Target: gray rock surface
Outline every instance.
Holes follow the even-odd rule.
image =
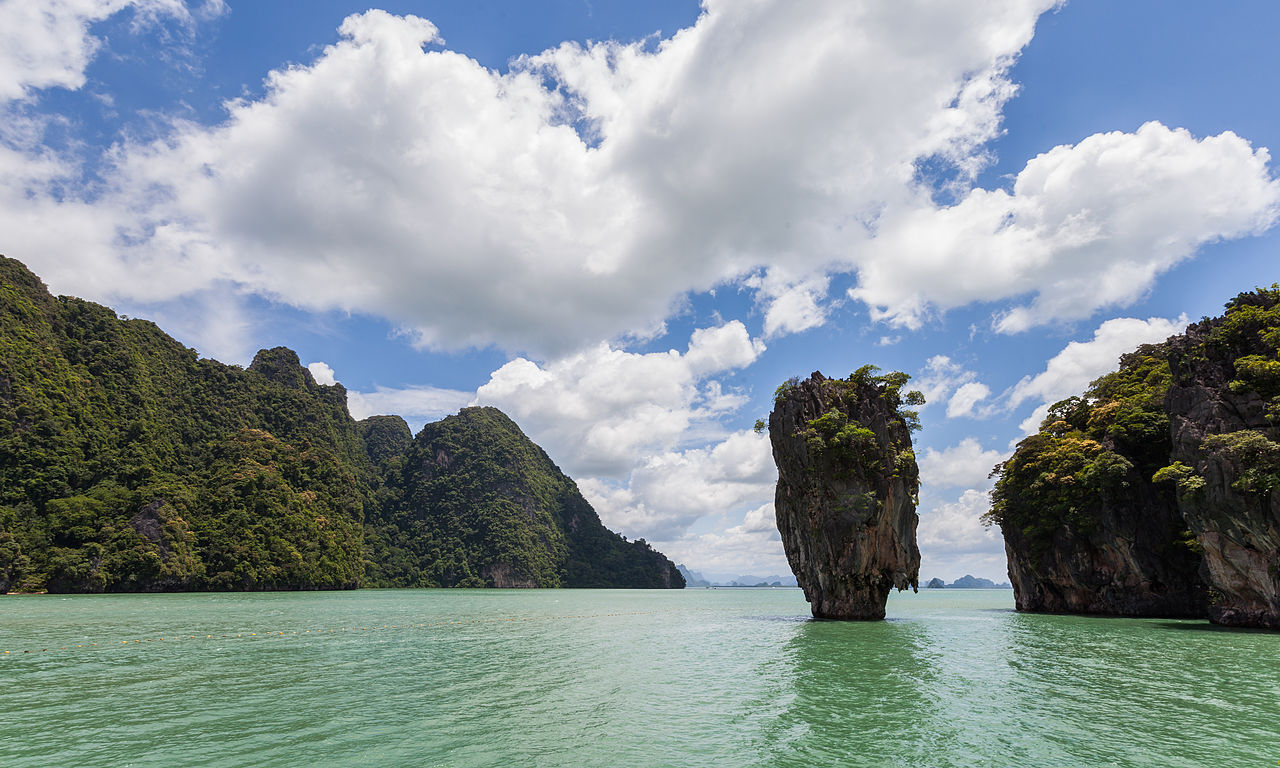
[[[1170,363],[1174,381],[1165,402],[1171,419],[1173,447],[1171,459],[1191,467],[1204,484],[1199,489],[1179,496],[1179,509],[1203,550],[1206,579],[1210,587],[1208,613],[1211,621],[1226,625],[1280,628],[1280,488],[1249,487],[1242,481],[1249,470],[1278,471],[1274,445],[1280,441],[1280,427],[1267,419],[1267,402],[1256,389],[1230,385],[1237,375],[1233,360],[1252,353],[1274,359],[1277,353],[1253,333],[1241,333],[1236,349],[1204,341],[1222,317],[1189,326],[1184,336],[1175,338]],[[1215,448],[1213,436],[1252,430],[1263,449],[1252,453]]]

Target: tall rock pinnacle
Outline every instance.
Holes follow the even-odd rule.
[[[816,371],[804,382],[793,379],[779,387],[768,427],[779,475],[775,499],[776,519],[789,562],[816,618],[883,620],[889,589],[917,588],[920,554],[916,543],[918,472],[909,434],[916,414],[900,407],[924,402],[918,392],[900,393],[908,377],[898,372],[877,377],[875,367],[866,366],[845,379],[828,379]]]

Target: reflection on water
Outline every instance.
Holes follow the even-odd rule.
[[[1206,630],[1207,623],[1020,614],[1009,609],[981,607],[992,595],[953,593],[906,598],[889,606],[900,619],[879,624],[808,622],[798,626],[771,662],[783,670],[758,700],[784,703],[751,744],[761,766],[852,765],[883,766],[1149,766],[1268,765],[1280,758],[1280,666],[1280,636],[1273,633],[1222,633]]]
[[[762,757],[761,765],[780,766],[835,765],[855,754],[869,765],[927,765],[925,738],[931,719],[927,692],[935,687],[938,673],[924,638],[928,635],[920,623],[909,621],[863,622],[808,621],[798,626],[774,663],[785,670],[778,690],[767,693],[786,706],[772,721],[763,725],[751,748]]]

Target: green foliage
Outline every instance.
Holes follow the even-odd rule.
[[[1153,482],[1159,483],[1171,481],[1175,483],[1179,496],[1186,497],[1192,496],[1204,488],[1206,480],[1195,473],[1194,469],[1180,461],[1175,462],[1156,471],[1152,478]]]
[[[682,578],[669,561],[642,541],[630,542],[607,530],[568,477],[500,411],[492,408],[470,408],[424,428],[397,469],[385,478],[390,500],[373,514],[369,582],[376,585],[397,586],[531,585],[585,587],[661,587],[670,582],[683,587]]]
[[[1084,535],[1096,530],[1105,504],[1143,477],[1150,477],[1167,462],[1171,447],[1168,418],[1162,404],[1171,382],[1166,344],[1143,345],[1121,359],[1121,369],[1095,380],[1083,396],[1073,396],[1051,405],[1038,433],[1021,441],[1010,458],[996,467],[991,509],[983,516],[984,523],[1018,530],[1038,552],[1048,548],[1057,529],[1064,527]]]
[[[1227,304],[1227,314],[1214,323],[1204,343],[1206,353],[1213,352],[1233,360],[1235,378],[1229,382],[1230,389],[1237,393],[1255,391],[1266,403],[1268,418],[1274,423],[1280,423],[1280,284],[1274,284],[1269,288],[1259,288],[1252,292],[1240,294]]]
[[[816,454],[825,453],[841,461],[854,463],[866,467],[870,473],[879,470],[878,445],[875,432],[849,419],[848,414],[837,408],[833,408],[822,415],[807,422],[807,428],[800,433],[805,439],[811,453]]]
[[[842,473],[873,483],[883,474],[907,478],[913,494],[918,490],[918,472],[908,433],[920,428],[917,410],[906,409],[903,405],[922,405],[925,399],[919,391],[901,392],[910,377],[902,372],[879,373],[880,369],[873,365],[865,365],[856,370],[846,379],[812,379],[813,385],[821,388],[820,401],[829,405],[825,412],[807,421],[795,436],[803,439],[811,456],[828,458]],[[869,425],[858,421],[887,411],[888,429],[882,437]],[[779,387],[775,395],[779,402],[801,386],[794,377]],[[896,419],[897,425],[905,434],[893,428]]]
[[[766,421],[762,418],[758,418],[755,422],[753,426],[753,430],[756,434],[760,434],[764,432],[767,427]]]
[[[1095,380],[1084,394],[1053,404],[1038,433],[1020,442],[1013,456],[994,470],[996,482],[986,522],[1016,527],[1041,546],[1061,526],[1088,531],[1091,518],[1108,498],[1136,478],[1149,477],[1157,484],[1169,483],[1184,500],[1198,495],[1207,483],[1194,466],[1168,460],[1172,451],[1169,417],[1163,404],[1172,384],[1168,342],[1143,346],[1121,358],[1119,370]],[[1229,360],[1234,376],[1227,385],[1234,394],[1261,396],[1273,418],[1280,419],[1280,286],[1240,294],[1227,304],[1225,316],[1200,323],[1194,345],[1182,343],[1190,360]],[[1263,495],[1280,486],[1280,445],[1258,430],[1243,430],[1207,438],[1202,445],[1206,453],[1238,466],[1234,489]]]
[[[630,544],[604,529],[567,478],[545,472],[530,481],[520,475],[532,450],[549,462],[523,435],[502,434],[500,453],[488,453],[489,429],[507,429],[500,414],[449,444],[450,456],[479,457],[466,477],[448,478],[428,471],[432,448],[419,450],[410,466],[412,435],[400,417],[374,417],[357,425],[348,414],[344,387],[318,385],[288,348],[262,350],[247,370],[201,359],[147,321],[119,319],[110,309],[74,298],[54,297],[18,262],[0,257],[0,590],[64,592],[217,589],[340,588],[372,583],[478,585],[494,581],[486,566],[501,563],[548,586],[588,580],[655,586],[668,562],[645,545]],[[558,516],[577,502],[572,524]]]
[[[775,390],[774,395],[774,403],[775,407],[779,403],[791,392],[799,386],[799,377],[791,377],[778,386]]]
[[[1265,495],[1280,487],[1280,445],[1257,430],[1242,430],[1234,432],[1208,436],[1203,443],[1205,450],[1219,455],[1240,468],[1237,478],[1232,484],[1233,488],[1242,492]]]

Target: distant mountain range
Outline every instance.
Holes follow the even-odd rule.
[[[781,576],[776,574],[764,577],[752,575],[740,575],[732,578],[713,574],[708,578],[696,571],[692,571],[682,564],[676,567],[685,578],[686,588],[729,587],[797,587],[797,581],[793,575]]]

